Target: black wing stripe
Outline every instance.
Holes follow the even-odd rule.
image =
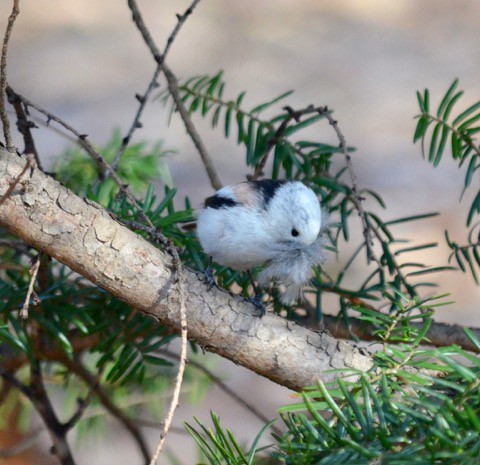
[[[217,194],[207,198],[204,203],[204,206],[207,207],[215,209],[225,208],[232,207],[238,205],[238,202],[234,201],[233,199],[220,196]]]

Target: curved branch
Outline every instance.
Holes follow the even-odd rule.
[[[180,331],[180,310],[181,290],[175,276],[171,255],[158,249],[111,218],[103,208],[96,204],[80,198],[38,169],[32,169],[0,207],[0,226],[61,262],[137,310],[153,316],[163,324]],[[325,381],[334,379],[338,374],[323,371],[334,368],[345,369],[368,370],[372,365],[371,357],[365,352],[343,341],[339,341],[325,333],[312,331],[272,314],[258,318],[252,305],[242,298],[217,289],[208,290],[204,282],[194,272],[184,269],[179,276],[183,289],[189,327],[189,338],[205,348],[246,367],[290,389],[299,390],[305,386],[314,384],[320,377]],[[22,157],[12,156],[4,149],[0,149],[0,196],[7,191],[11,181],[17,178],[26,163]]]

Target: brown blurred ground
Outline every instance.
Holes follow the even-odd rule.
[[[225,69],[228,96],[236,96],[241,90],[248,90],[246,106],[262,102],[288,89],[297,89],[288,102],[293,108],[312,103],[332,107],[349,144],[358,147],[354,160],[360,185],[378,191],[388,203],[387,218],[441,210],[441,218],[409,225],[398,231],[418,243],[442,241],[446,227],[462,243],[468,202],[457,204],[464,179],[451,162],[434,169],[421,159],[419,147],[411,144],[417,107],[414,90],[429,87],[434,98],[440,96],[457,76],[466,92],[465,105],[480,98],[480,63],[478,57],[480,2],[473,0],[406,0],[391,2],[380,0],[279,0],[272,2],[221,0],[204,0],[179,34],[168,61],[180,78]],[[21,12],[12,37],[9,59],[9,81],[13,87],[89,135],[91,141],[101,144],[108,140],[115,126],[125,132],[138,106],[133,94],[144,91],[155,65],[132,23],[125,1],[66,0],[21,0]],[[148,107],[136,137],[143,140],[165,139],[166,146],[179,150],[170,164],[180,196],[189,195],[197,205],[211,190],[196,153],[178,120],[166,129],[167,111],[155,102]],[[438,312],[438,320],[479,325],[478,302],[480,293],[468,276],[447,272],[438,278],[441,292],[450,292],[457,304]],[[290,401],[289,392],[227,362],[219,361],[218,374],[228,368],[229,384],[259,404],[272,418],[278,406]],[[252,438],[261,426],[214,388],[202,408],[182,404],[176,416],[176,425],[197,415],[207,421],[208,409],[217,409],[225,423],[242,438]],[[207,123],[199,122],[199,127],[224,183],[244,178],[243,153],[233,143],[210,131]],[[134,447],[119,429],[105,444],[77,446],[78,463],[139,463]],[[188,1],[138,1],[158,43],[162,45],[176,22],[175,13],[184,11]],[[69,142],[50,130],[36,131],[38,145],[43,158],[59,155]],[[186,451],[187,438],[172,435],[167,442],[185,464],[192,463],[194,454]],[[444,265],[449,251],[444,248],[417,256],[416,261]],[[11,3],[5,0],[0,3],[0,27],[4,29]],[[336,142],[329,128],[319,129],[325,140]],[[153,443],[157,433],[149,431]]]

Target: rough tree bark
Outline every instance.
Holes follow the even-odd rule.
[[[173,278],[172,260],[168,255],[117,222],[100,206],[86,199],[82,199],[36,168],[27,170],[0,207],[0,226],[84,276],[92,282],[125,302],[135,309],[157,318],[162,324],[179,329],[179,285]],[[239,297],[217,289],[207,290],[202,277],[187,269],[182,276],[183,290],[186,294],[189,338],[205,348],[293,390],[314,384],[318,378],[329,381],[334,375],[325,371],[333,368],[367,370],[371,365],[371,359],[367,353],[343,341],[337,340],[325,333],[312,331],[272,314],[267,314],[261,319],[256,316],[254,307]],[[25,159],[0,148],[0,196],[4,195],[17,179],[26,163]]]

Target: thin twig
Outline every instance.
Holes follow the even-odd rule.
[[[73,414],[69,420],[64,423],[64,428],[68,431],[72,429],[80,420],[83,416],[87,408],[90,404],[95,396],[98,392],[100,384],[100,380],[104,371],[106,365],[102,365],[97,372],[95,377],[91,383],[87,383],[89,387],[88,393],[83,399],[79,398],[78,403],[77,410]],[[80,359],[78,354],[75,354],[73,358],[77,364],[81,364]]]
[[[141,432],[136,426],[134,420],[130,419],[120,408],[115,405],[108,394],[98,382],[98,377],[94,376],[80,361],[78,358],[73,360],[65,358],[62,363],[86,383],[97,396],[104,408],[114,417],[119,420],[130,433],[136,442],[142,454],[145,464],[149,464],[150,453],[146,442]]]
[[[204,365],[195,360],[189,359],[188,364],[203,372],[209,379],[228,395],[265,424],[272,421],[261,412],[252,404],[240,396],[225,383],[214,373]],[[159,349],[159,353],[178,360],[180,356],[168,350]],[[271,429],[276,433],[280,435],[282,432],[277,426],[272,425]]]
[[[41,259],[41,253],[39,253],[36,258],[34,263],[30,269],[31,277],[26,297],[24,303],[20,312],[20,317],[24,319],[28,318],[28,310],[33,291],[34,284],[35,284],[40,265]],[[38,297],[36,298],[34,293],[34,300],[38,301]]]
[[[33,166],[34,162],[34,158],[33,154],[27,154],[27,162],[22,170],[15,180],[10,183],[10,185],[5,193],[1,198],[0,196],[0,206],[6,201],[27,171]]]
[[[183,286],[179,286],[180,313],[181,327],[181,348],[179,364],[174,390],[168,413],[164,422],[163,428],[160,434],[158,445],[150,463],[150,465],[156,465],[159,456],[163,448],[164,443],[169,430],[172,423],[174,414],[177,407],[185,370],[187,357],[187,347],[188,343],[187,334],[187,322],[186,313],[185,294],[183,291]],[[177,269],[177,275],[181,281],[182,277],[178,273],[178,266]]]
[[[172,422],[174,413],[177,407],[182,384],[186,361],[188,340],[187,337],[187,323],[185,297],[183,282],[181,276],[182,265],[177,250],[173,245],[169,249],[173,259],[179,290],[180,325],[181,329],[181,356],[174,389],[170,405],[159,440],[155,453],[149,465],[155,465],[162,450],[167,435]],[[158,64],[164,72],[169,83],[169,90],[171,78],[177,79],[170,73],[170,81],[167,75],[168,69],[165,64],[164,59],[160,54],[158,49],[143,19],[135,0],[128,0],[128,4],[132,13],[132,17],[144,40]],[[204,146],[198,134],[196,138],[189,132],[197,147]],[[210,181],[219,183],[215,170],[212,171],[214,176]],[[209,161],[208,155],[204,149],[204,154]],[[168,52],[168,42],[166,50]],[[181,101],[181,106],[185,109]],[[211,174],[208,169],[207,173]],[[202,152],[200,152],[203,160]],[[188,120],[191,121],[188,115]]]
[[[124,154],[131,140],[135,130],[142,127],[141,118],[147,102],[149,99],[152,93],[159,85],[158,80],[161,70],[161,66],[158,64],[149,83],[147,89],[143,95],[137,94],[135,96],[139,103],[139,106],[132,123],[126,136],[122,138],[122,142],[116,154],[112,163],[112,168],[117,171],[121,158]],[[105,173],[105,177],[108,177],[109,173]]]
[[[35,400],[33,392],[29,387],[20,381],[11,373],[0,366],[0,376],[9,384],[17,389],[29,399],[33,404]]]
[[[150,50],[156,62],[160,62],[162,60],[162,56],[145,23],[139,8],[135,0],[128,0],[128,6],[130,9],[132,14],[132,18],[137,28],[141,34],[146,44]]]
[[[174,413],[177,407],[183,379],[186,364],[188,343],[186,305],[184,287],[182,279],[182,264],[176,248],[171,241],[154,228],[148,228],[139,223],[125,220],[124,224],[132,228],[141,230],[148,233],[154,240],[161,243],[171,255],[176,279],[178,283],[179,294],[178,298],[179,302],[181,334],[181,352],[176,380],[171,402],[166,418],[163,423],[163,426],[155,453],[149,465],[155,465],[162,450],[167,435],[173,419]]]
[[[212,187],[217,190],[221,188],[222,184],[212,161],[200,136],[183,102],[178,89],[178,81],[176,77],[169,67],[164,63],[163,68],[164,74],[167,80],[168,89],[175,103],[176,108],[180,115],[185,126],[186,130],[198,151],[206,171]]]
[[[33,394],[33,403],[37,411],[44,421],[53,443],[52,452],[58,459],[62,465],[74,465],[75,463],[66,437],[67,431],[63,424],[58,420],[49,397],[45,388],[41,366],[37,359],[30,366],[31,373],[30,378],[30,385],[29,387]]]
[[[351,158],[345,138],[338,125],[338,122],[333,117],[327,106],[323,107],[319,107],[317,110],[320,115],[325,116],[334,130],[339,140],[339,145],[344,155],[346,162],[346,166],[350,176],[352,185],[351,187],[353,194],[357,211],[363,226],[363,233],[367,250],[367,258],[374,261],[381,269],[382,267],[381,263],[373,249],[373,240],[371,234],[371,232],[362,203],[363,199],[359,193],[356,175],[354,171]]]
[[[30,107],[47,117],[47,125],[51,120],[57,123],[75,136],[78,144],[102,167],[102,171],[107,170],[114,181],[123,191],[132,204],[140,213],[142,220],[146,221],[149,226],[153,227],[151,221],[147,218],[135,197],[127,186],[123,183],[121,179],[113,169],[106,159],[99,153],[89,141],[86,134],[81,133],[60,118],[41,107],[28,99],[17,93],[9,86],[9,92],[24,103],[28,107]]]
[[[135,0],[128,0],[128,5],[132,13],[132,18],[141,34],[153,57],[163,72],[167,80],[168,89],[175,103],[177,109],[184,123],[186,130],[198,151],[205,168],[211,184],[214,189],[220,189],[222,185],[212,161],[201,138],[192,121],[190,115],[183,102],[179,94],[177,78],[172,71],[166,64],[164,59],[153,39],[145,23]],[[195,0],[190,7],[191,8],[199,2]],[[168,40],[166,50],[168,52]]]
[[[120,160],[129,144],[136,129],[142,127],[140,120],[147,102],[153,92],[158,86],[158,78],[162,70],[162,64],[165,60],[170,48],[183,25],[196,6],[202,0],[194,0],[193,2],[183,15],[177,14],[177,23],[174,29],[168,38],[162,55],[155,44],[151,35],[142,20],[137,5],[129,1],[129,6],[132,12],[132,18],[136,24],[139,20],[142,27],[140,30],[144,39],[149,45],[150,50],[154,51],[154,57],[157,62],[156,68],[144,94],[136,94],[136,98],[140,103],[132,123],[126,136],[122,139],[122,143],[115,156],[112,165],[113,170],[117,170]]]
[[[34,122],[30,121],[27,116],[27,111],[26,106],[16,95],[11,93],[11,88],[7,86],[6,90],[9,102],[13,105],[17,118],[17,128],[23,137],[25,146],[24,151],[25,154],[32,153],[35,157],[37,166],[43,171],[40,159],[36,149],[33,137],[31,133],[31,129],[37,127]]]
[[[0,65],[0,118],[2,122],[4,136],[7,150],[12,153],[16,150],[13,141],[10,130],[10,124],[6,109],[7,70],[7,61],[8,45],[11,34],[16,18],[20,11],[19,6],[19,0],[13,0],[13,4],[12,11],[9,17],[4,37]]]
[[[165,61],[167,55],[170,49],[170,48],[179,32],[181,28],[187,19],[193,12],[195,8],[200,2],[202,0],[194,0],[191,4],[185,11],[183,14],[177,14],[177,24],[168,38],[162,56],[163,61]]]

